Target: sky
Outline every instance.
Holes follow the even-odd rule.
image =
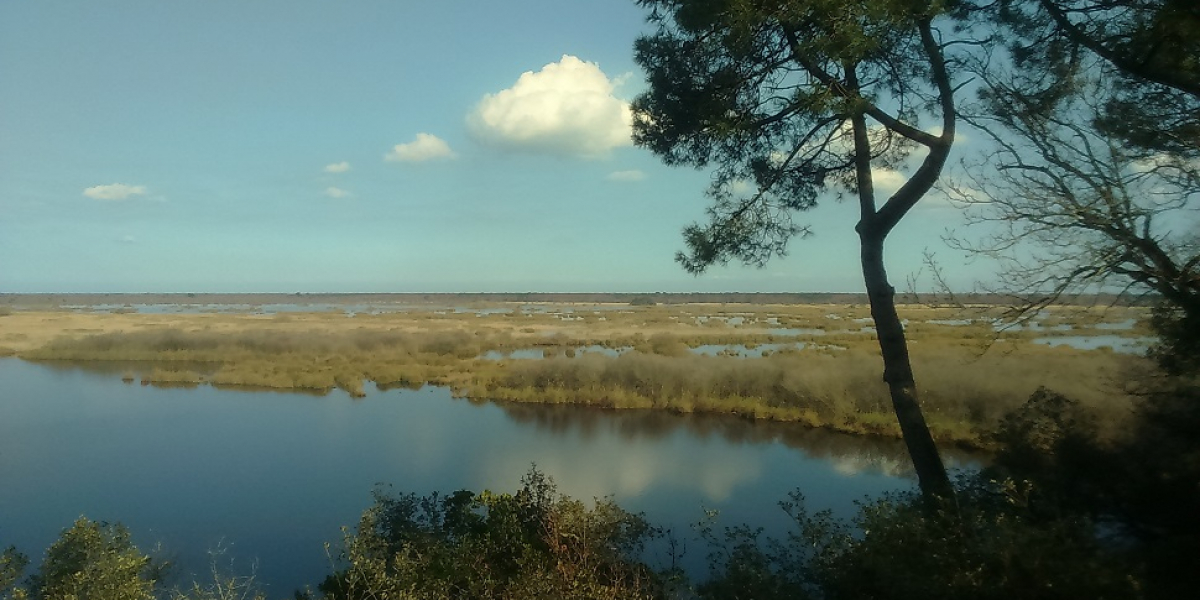
[[[634,0],[508,0],[501,2],[367,0],[141,1],[0,0],[0,293],[27,292],[862,292],[855,233],[856,206],[828,199],[796,220],[812,226],[815,236],[791,242],[788,256],[761,269],[733,264],[693,277],[674,261],[684,225],[704,220],[710,172],[663,165],[650,151],[631,145],[628,104],[646,85],[632,55],[635,38],[651,31]],[[936,252],[952,286],[969,290],[980,272],[946,247],[940,236],[963,223],[959,210],[935,196],[921,203],[888,239],[888,272],[899,289],[911,275],[929,286],[920,261],[925,250]]]

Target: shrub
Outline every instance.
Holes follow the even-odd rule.
[[[641,516],[625,512],[609,500],[598,500],[593,508],[558,494],[551,480],[533,469],[522,480],[522,488],[515,494],[456,492],[447,496],[388,495],[377,491],[375,505],[365,512],[355,532],[346,536],[343,558],[345,569],[327,578],[318,588],[328,599],[346,600],[374,598],[661,598],[662,590],[655,575],[634,558],[657,533]]]
[[[153,600],[156,583],[160,575],[160,565],[155,564],[132,543],[128,530],[124,526],[95,522],[81,517],[48,549],[38,572],[31,580],[30,597],[36,600]]]
[[[15,547],[7,547],[0,555],[0,599],[9,600],[24,600],[27,596],[27,590],[17,586],[29,562],[28,557],[17,551]]]
[[[851,522],[833,519],[828,512],[807,514],[799,492],[782,504],[796,522],[797,529],[785,538],[763,538],[762,531],[734,526],[719,536],[707,529],[707,538],[716,550],[710,562],[713,577],[699,588],[701,599],[751,597],[759,599],[822,598],[827,600],[873,598],[928,600],[969,598],[996,599],[1139,598],[1139,583],[1129,566],[1101,546],[1089,521],[1077,519],[1043,520],[1031,517],[1021,504],[1009,502],[1002,489],[970,480],[958,490],[958,504],[937,507],[915,493],[892,494],[864,504]]]

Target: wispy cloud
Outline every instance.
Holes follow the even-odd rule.
[[[446,142],[437,136],[426,133],[418,133],[414,141],[394,146],[392,150],[385,155],[385,160],[396,162],[421,162],[439,159],[452,159],[457,157]]]
[[[647,176],[643,171],[637,170],[623,170],[610,173],[606,178],[607,180],[617,182],[636,182],[644,180]]]
[[[351,165],[346,161],[340,161],[342,162],[333,163],[325,166],[323,170],[327,173],[343,173],[348,171],[351,169]]]
[[[338,199],[350,197],[353,195],[351,192],[334,186],[326,187],[324,193],[327,197]]]
[[[547,64],[540,71],[523,73],[512,87],[484,97],[467,118],[469,130],[480,143],[501,148],[547,154],[594,158],[607,156],[614,148],[631,145],[632,114],[628,103],[612,95],[616,82],[609,79],[596,63],[587,62],[565,54],[559,62]]]
[[[83,195],[90,198],[99,200],[112,201],[124,200],[134,196],[141,196],[147,194],[147,188],[142,185],[130,185],[118,183],[113,184],[92,186],[87,188],[83,191]]]

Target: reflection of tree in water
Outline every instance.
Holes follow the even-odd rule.
[[[701,441],[718,437],[725,443],[738,445],[779,443],[813,458],[830,461],[838,472],[848,475],[869,472],[895,476],[911,477],[914,473],[902,440],[867,436],[859,436],[806,427],[800,424],[749,420],[732,415],[680,414],[650,410],[606,410],[592,407],[496,402],[512,420],[558,436],[590,439],[602,432],[612,432],[627,440],[638,439],[660,440],[680,433]],[[970,467],[986,460],[982,455],[945,448],[945,457],[950,467]]]

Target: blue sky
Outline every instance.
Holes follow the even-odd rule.
[[[829,201],[797,221],[814,225],[815,237],[792,242],[790,256],[760,269],[731,265],[694,278],[673,261],[683,225],[703,219],[709,173],[663,166],[651,153],[629,144],[627,104],[645,85],[632,57],[635,37],[646,31],[644,12],[632,0],[463,2],[354,1],[0,1],[0,292],[88,292],[861,291],[853,205]],[[889,240],[889,271],[897,287],[918,270],[923,249],[936,250],[956,287],[968,288],[975,279],[938,236],[961,221],[958,211],[936,197],[911,214]]]

